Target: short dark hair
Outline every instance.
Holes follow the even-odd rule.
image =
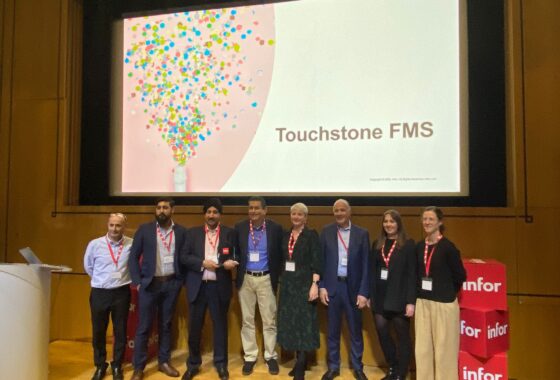
[[[266,210],[267,206],[266,202],[264,198],[260,196],[251,196],[248,201],[248,203],[252,202],[253,201],[257,201],[261,203],[261,207]]]
[[[205,213],[207,212],[209,208],[213,207],[217,209],[220,214],[222,214],[223,208],[220,199],[216,198],[210,198],[204,203],[203,208],[203,213]]]
[[[157,206],[160,202],[164,202],[169,203],[170,207],[174,207],[175,206],[175,202],[173,198],[169,197],[160,197],[155,200],[155,205]]]

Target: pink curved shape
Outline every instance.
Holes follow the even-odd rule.
[[[236,30],[230,30],[226,40],[227,49],[222,40],[222,47],[212,50],[212,64],[199,63],[203,70],[194,86],[197,90],[205,89],[205,97],[197,99],[198,114],[204,115],[204,126],[199,133],[190,133],[187,137],[197,143],[186,162],[187,178],[187,192],[218,192],[234,172],[249,148],[260,122],[270,89],[274,59],[274,48],[275,34],[273,5],[238,8],[230,26]],[[124,80],[123,88],[125,107],[123,118],[123,135],[122,192],[174,192],[173,171],[177,164],[173,159],[173,152],[164,136],[167,129],[158,131],[150,122],[150,112],[145,111],[147,102],[138,91],[138,85],[142,79]],[[222,62],[220,79],[213,81],[227,90],[219,93],[211,92],[207,85],[201,86],[208,80],[216,77],[216,62]],[[204,29],[205,22],[200,21],[200,40],[209,41],[207,35],[217,32],[211,28]],[[169,17],[165,28],[171,29],[182,21]],[[162,103],[177,104],[177,98],[163,99]],[[169,115],[168,109],[156,109],[159,115]],[[146,23],[155,23],[151,17]],[[131,67],[132,77],[137,75]],[[154,93],[144,92],[144,97]],[[125,64],[125,76],[127,68],[131,64]],[[130,32],[133,38],[138,36]],[[193,81],[188,85],[193,88]]]

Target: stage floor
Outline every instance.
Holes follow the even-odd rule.
[[[56,380],[80,379],[89,380],[94,372],[92,361],[93,354],[90,342],[76,341],[56,341],[49,344],[49,380]],[[258,380],[262,379],[287,380],[292,378],[288,374],[293,365],[293,360],[280,364],[280,374],[274,377],[268,374],[267,367],[263,360],[259,360],[251,376],[243,376],[241,372],[243,361],[239,355],[231,355],[229,361],[230,379]],[[217,380],[217,374],[212,364],[212,354],[204,354],[201,372],[194,378],[200,380]],[[145,379],[162,380],[171,378],[157,371],[157,360],[151,360],[145,370]],[[183,350],[173,350],[172,364],[183,374],[186,369],[185,361],[187,353]],[[319,379],[326,370],[324,363],[320,363],[319,365],[312,367],[311,371],[306,371],[306,379]],[[364,372],[370,380],[381,379],[384,375],[384,370],[376,367],[365,367]],[[355,379],[348,368],[342,368],[341,376],[336,379]],[[126,380],[132,376],[132,366],[128,362],[123,368]],[[108,372],[106,379],[112,379]],[[107,351],[110,352],[110,346]]]

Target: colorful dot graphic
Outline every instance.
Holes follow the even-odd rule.
[[[254,98],[255,84],[252,77],[262,76],[262,70],[246,70],[252,56],[246,52],[250,49],[274,49],[275,39],[260,34],[258,7],[240,7],[238,8],[204,10],[130,19],[125,20],[125,32],[132,36],[131,42],[124,49],[124,65],[125,81],[130,81],[132,91],[123,95],[125,102],[135,100],[140,102],[142,108],[132,111],[149,115],[147,124],[136,127],[145,130],[156,128],[162,138],[171,150],[174,160],[180,165],[185,165],[189,159],[196,156],[198,146],[212,137],[223,128],[242,128],[237,122],[237,113],[262,110],[263,105]],[[241,90],[242,106],[236,112],[224,111],[225,105],[229,106],[233,96],[239,96]]]

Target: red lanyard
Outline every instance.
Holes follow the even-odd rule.
[[[304,230],[301,230],[297,238],[294,238],[293,230],[291,234],[290,233],[290,238],[288,244],[288,249],[289,258],[290,262],[292,259],[295,243],[296,245],[297,240],[303,231]]]
[[[162,233],[159,225],[157,225],[157,231],[164,247],[165,247],[171,255],[171,249],[173,237],[173,228],[169,234],[169,243],[166,242],[166,239]]]
[[[122,238],[119,244],[119,248],[117,256],[115,257],[112,247],[107,237],[105,237],[106,241],[112,260],[117,268],[118,268],[118,262],[120,258],[123,251],[124,245],[124,238]]]
[[[213,251],[213,254],[216,250],[216,248],[218,243],[220,232],[220,226],[218,223],[218,225],[215,231],[216,231],[216,236],[213,243],[211,240],[208,233],[209,230],[207,225],[203,226],[205,227],[205,234],[208,241]]]
[[[395,240],[392,245],[386,257],[384,250],[384,243],[382,247],[381,248],[381,255],[384,261],[387,268],[389,268],[389,263],[392,255],[396,247],[397,240]]]
[[[339,239],[342,244],[347,255],[348,255],[348,247],[343,239],[339,228],[337,228],[337,234]]]
[[[432,257],[437,246],[439,242],[443,236],[441,235],[440,234],[430,253],[428,257],[428,245],[429,247],[427,240],[425,241],[424,256],[424,260],[426,277],[429,277],[430,270]]]
[[[253,224],[251,220],[249,224],[250,229],[250,233],[252,241],[254,247],[254,251],[258,249],[258,245],[264,233],[266,233],[266,221],[263,221],[263,226],[262,230],[261,235],[257,241],[255,238]]]

